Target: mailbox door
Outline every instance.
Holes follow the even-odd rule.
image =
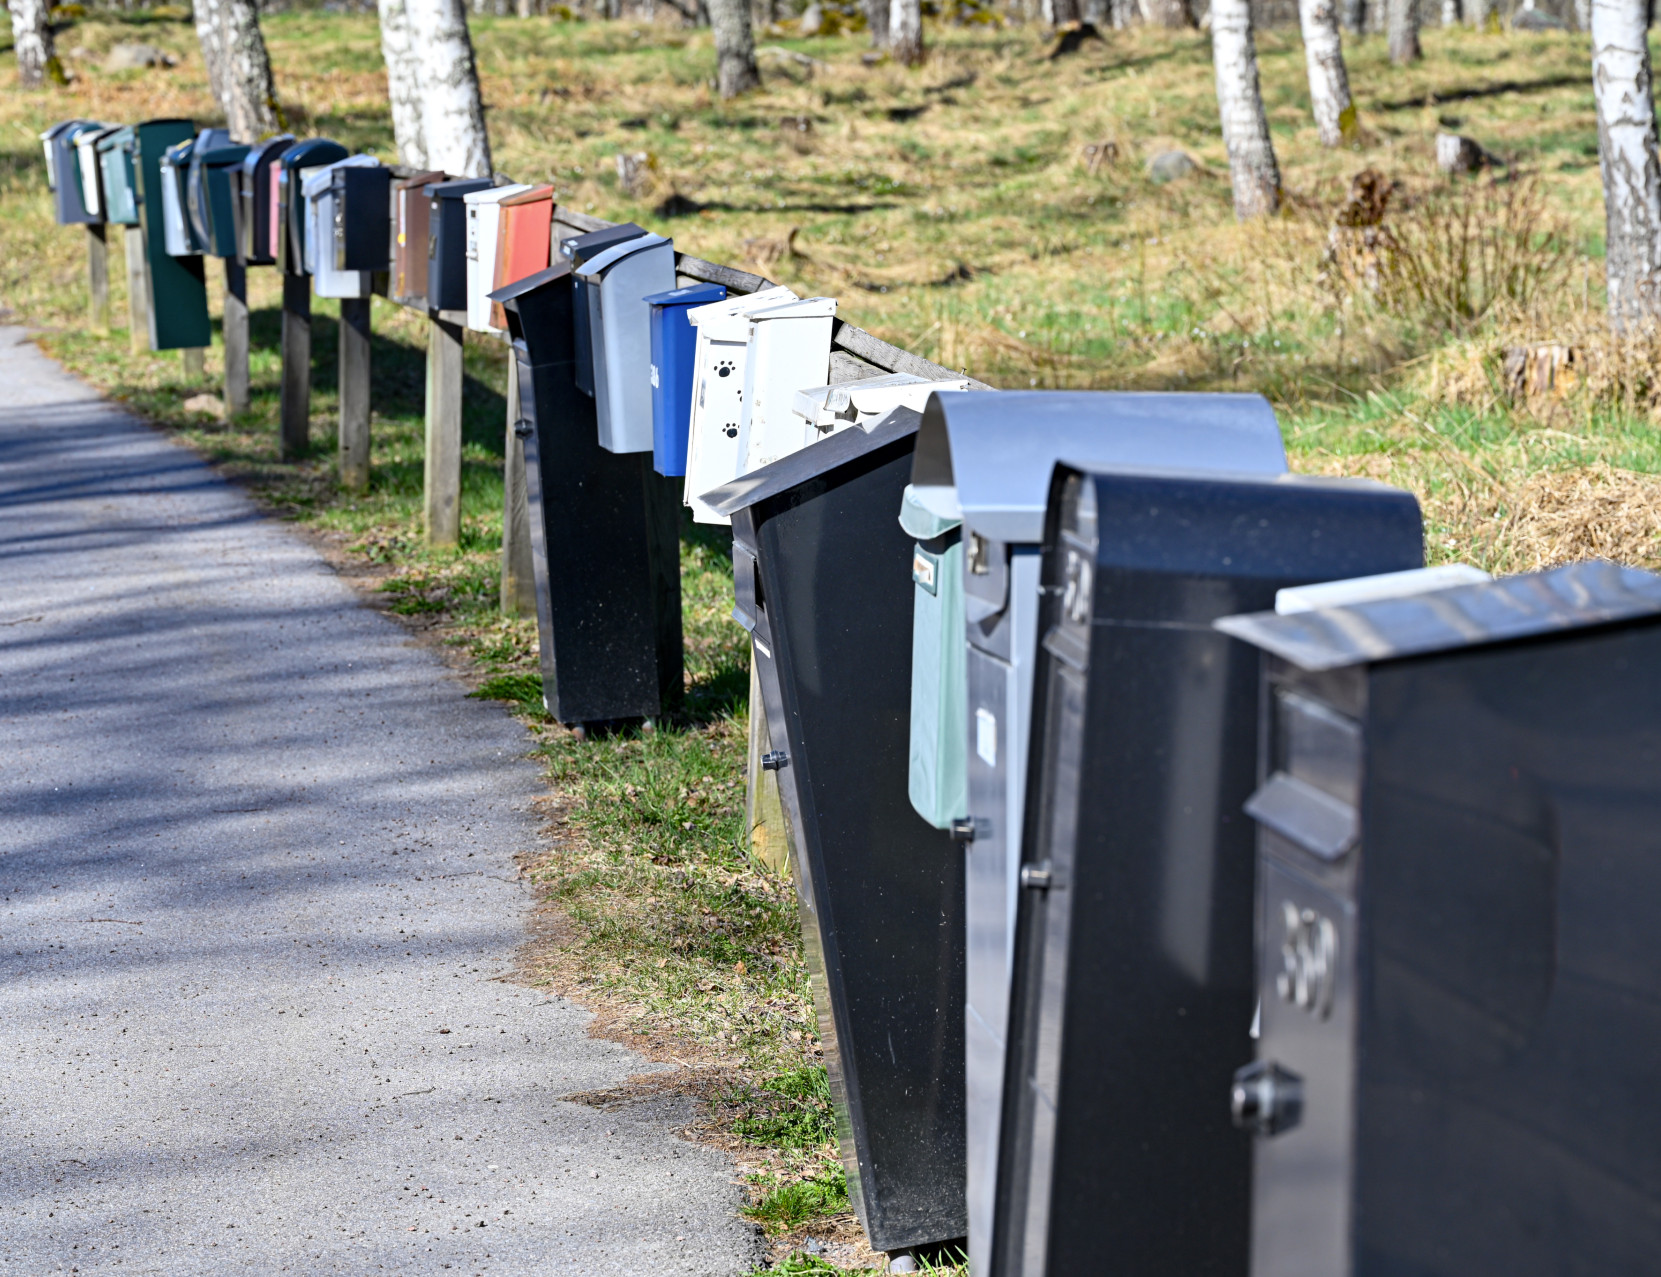
[[[763,313],[753,317],[751,349],[745,370],[745,392],[739,441],[740,473],[748,473],[799,448],[804,440],[802,425],[793,410],[796,391],[824,384],[828,375],[834,301],[819,305],[813,300],[790,304],[789,310],[810,312],[771,317]]]
[[[464,311],[467,303],[466,224],[463,197],[472,192],[489,189],[491,184],[488,179],[460,179],[429,186],[429,218],[427,300],[429,308],[435,310]]]
[[[174,257],[167,253],[162,213],[162,158],[167,148],[193,135],[195,130],[189,121],[151,121],[134,129],[136,190],[135,194],[146,251],[150,292],[148,311],[151,347],[154,351],[208,347],[211,342],[211,327],[208,314],[203,261],[200,256]]]
[[[368,166],[344,168],[335,170],[333,217],[334,268],[341,271],[362,272],[383,272],[391,269],[392,249],[391,220],[391,171],[378,163]]]
[[[232,184],[240,175],[240,154],[235,161],[219,160],[204,166],[204,179],[209,237],[208,251],[221,258],[232,259],[238,257],[238,219],[236,194]]]
[[[677,289],[649,296],[645,299],[651,307],[651,369],[654,469],[665,476],[684,476],[686,472],[697,344],[697,333],[686,315],[691,308],[724,300],[727,292],[722,285],[704,285]]]
[[[601,446],[615,453],[651,453],[653,445],[651,370],[651,308],[644,298],[673,287],[675,281],[673,244],[667,241],[628,254],[605,271],[602,285],[595,293],[599,300],[604,361],[597,367],[597,417]]]
[[[59,224],[95,224],[101,220],[94,204],[89,206],[82,187],[76,137],[93,126],[86,121],[67,121],[54,128],[47,137],[46,146],[56,215]]]
[[[493,289],[501,288],[547,268],[550,264],[553,199],[553,187],[543,185],[502,201],[498,230]],[[490,302],[490,326],[496,330],[505,330],[509,324],[500,302]]]
[[[423,192],[426,186],[445,180],[445,174],[436,171],[419,174],[398,182],[394,189],[395,244],[391,297],[397,303],[418,309],[426,309],[430,214],[430,201]]]
[[[573,275],[577,388],[590,396],[594,395],[592,306],[587,285],[582,278]],[[648,233],[632,222],[566,238],[560,241],[560,253],[577,269],[613,246]]]
[[[491,305],[488,295],[497,286],[494,279],[497,246],[501,217],[501,201],[532,189],[528,184],[511,184],[467,197],[465,201],[466,291],[467,327],[476,331],[487,332],[500,331],[491,325]]]
[[[164,157],[160,167],[160,189],[165,248],[168,254],[178,257],[195,255],[198,251],[190,237],[184,204],[184,172],[168,157]]]
[[[739,474],[739,433],[741,428],[744,373],[748,349],[747,322],[740,318],[702,326],[698,329],[696,386],[691,411],[686,482],[686,503],[692,508],[694,520],[704,523],[724,523],[729,520],[713,512],[701,496]]]
[[[81,189],[88,211],[102,220],[108,220],[102,194],[102,174],[95,142],[103,131],[78,134],[75,150],[80,173]]]
[[[130,129],[123,129],[104,142],[99,149],[101,188],[108,203],[108,221],[124,225],[136,225],[139,221],[134,186],[133,156],[128,148],[132,134]]]
[[[908,792],[913,809],[935,828],[947,829],[967,814],[965,739],[966,697],[963,631],[963,551],[960,529],[954,527],[943,535],[914,543],[911,574],[914,588],[910,712],[911,731],[908,755]]]

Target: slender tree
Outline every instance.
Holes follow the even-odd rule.
[[[1389,56],[1392,62],[1398,65],[1405,65],[1420,60],[1422,56],[1420,41],[1420,0],[1387,0],[1386,11]]]
[[[1365,30],[1367,0],[1339,0],[1338,11],[1340,24],[1344,32],[1360,34]]]
[[[909,67],[919,66],[924,60],[925,54],[920,0],[892,0],[889,21],[889,49],[894,60]]]
[[[1046,25],[1056,28],[1078,21],[1079,17],[1077,0],[1043,0],[1041,7]]]
[[[1149,25],[1170,29],[1181,29],[1193,27],[1195,22],[1188,0],[1141,0],[1142,19]]]
[[[223,43],[220,16],[220,0],[194,0],[192,11],[195,28],[209,82],[210,91],[215,101],[223,106],[225,100]]]
[[[1242,220],[1278,211],[1280,199],[1280,178],[1262,100],[1249,0],[1211,0],[1211,28],[1217,91],[1223,135],[1228,154],[1236,215]]]
[[[383,60],[385,65],[395,143],[402,163],[417,169],[427,169],[427,150],[425,141],[421,81],[421,62],[414,44],[405,0],[378,0]]]
[[[1351,98],[1334,0],[1300,0],[1299,11],[1311,97],[1312,111],[1322,144],[1329,147],[1338,146],[1358,133],[1357,115]]]
[[[194,21],[212,91],[225,116],[230,133],[239,141],[251,142],[281,126],[272,70],[261,30],[256,0],[195,0]]]
[[[1600,163],[1606,208],[1606,268],[1609,317],[1617,332],[1661,319],[1661,174],[1649,52],[1645,0],[1593,0],[1590,15],[1594,90],[1597,110]]]
[[[48,78],[61,82],[64,78],[61,66],[56,55],[54,41],[49,19],[50,0],[8,0],[21,88],[30,89],[43,88]]]
[[[412,44],[419,63],[419,81],[422,109],[422,131],[427,165],[456,176],[485,177],[492,173],[490,146],[474,56],[463,0],[406,0],[406,12]]]
[[[761,82],[755,59],[753,30],[748,0],[706,0],[717,53],[717,87],[721,99],[729,99],[759,87]]]
[[[890,0],[864,0],[864,10],[873,48],[882,49],[887,47],[889,32],[889,18]]]

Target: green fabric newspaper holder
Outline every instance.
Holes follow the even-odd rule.
[[[195,135],[195,126],[189,120],[155,120],[135,126],[135,166],[139,219],[143,233],[150,288],[148,313],[151,350],[206,348],[211,342],[203,260],[201,256],[175,257],[168,253],[161,195],[161,160],[166,149]]]
[[[947,829],[968,814],[967,747],[967,676],[964,640],[963,551],[960,520],[931,511],[920,502],[910,484],[905,488],[899,520],[903,530],[917,540],[913,552],[914,612],[912,649],[911,720],[908,791],[914,810],[936,828]]]

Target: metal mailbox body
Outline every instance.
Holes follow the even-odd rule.
[[[201,253],[212,253],[211,213],[205,177],[205,157],[209,152],[234,145],[228,130],[219,127],[200,130],[189,148],[184,187],[186,213],[192,238]]]
[[[134,160],[135,126],[122,126],[102,135],[96,143],[102,197],[107,222],[130,226],[139,225],[139,219]]]
[[[76,119],[59,123],[40,135],[47,157],[49,184],[54,196],[54,211],[57,224],[100,224],[104,220],[99,212],[95,189],[89,200],[84,190],[77,139],[84,134],[102,129],[102,125],[88,121]]]
[[[689,310],[686,318],[697,330],[692,416],[689,425],[685,498],[696,522],[724,524],[730,520],[717,514],[702,495],[736,478],[742,471],[739,443],[749,338],[748,313],[796,299],[796,293],[782,286]]]
[[[148,315],[151,350],[204,348],[211,344],[211,327],[208,313],[203,262],[201,256],[173,257],[167,251],[162,212],[162,157],[169,148],[194,135],[194,126],[186,120],[157,120],[135,126],[133,133],[136,198],[145,247],[149,291]]]
[[[650,234],[617,244],[575,269],[589,298],[597,429],[602,448],[619,453],[651,453],[653,445],[650,374],[651,358],[651,308],[644,298],[675,286],[674,248],[671,240]]]
[[[726,287],[718,284],[697,284],[648,295],[644,299],[650,310],[653,466],[660,475],[680,477],[685,475],[693,394],[697,333],[687,316],[689,309],[726,300]]]
[[[741,473],[749,472],[791,453],[806,443],[801,421],[794,412],[796,392],[824,384],[828,377],[832,328],[837,304],[835,298],[817,297],[788,302],[776,307],[749,311],[749,347],[744,369],[744,386],[738,445]]]
[[[329,139],[315,138],[299,142],[284,151],[278,162],[276,181],[278,264],[286,274],[306,275],[307,204],[302,189],[304,180],[312,171],[347,158],[349,154],[344,146]]]
[[[820,440],[836,431],[859,425],[867,428],[896,407],[905,407],[922,412],[931,394],[938,390],[969,390],[973,384],[967,379],[931,380],[908,373],[891,373],[798,390],[793,396],[792,411],[800,420],[801,446]]]
[[[1661,1249],[1661,1108],[1655,1100],[1654,1063],[1661,1051],[1660,825],[1656,761],[1661,753],[1661,577],[1598,561],[1428,593],[1289,615],[1231,616],[1219,628],[1262,650],[1263,751],[1250,811],[1257,823],[1258,1063],[1235,1088],[1242,1117],[1279,1130],[1255,1140],[1251,1270],[1256,1277],[1445,1277],[1504,1272],[1509,1277],[1633,1277],[1654,1272]]]
[[[582,724],[655,717],[679,698],[683,676],[678,527],[679,505],[672,487],[653,473],[644,454],[616,455],[598,447],[591,399],[577,390],[573,283],[569,263],[561,262],[495,292],[507,313],[518,374],[522,417],[516,428],[524,446],[545,706],[561,723]]]
[[[160,161],[159,185],[166,252],[175,257],[199,255],[202,249],[196,238],[189,219],[187,190],[190,156],[195,139],[189,139],[167,150]]]
[[[275,265],[277,250],[273,230],[275,224],[275,171],[280,157],[295,144],[294,136],[285,134],[266,140],[251,148],[242,165],[239,188],[241,256],[245,265]]]
[[[81,196],[89,213],[99,221],[109,222],[108,203],[103,193],[102,165],[99,144],[105,137],[118,131],[118,127],[90,124],[74,131],[72,137],[80,183]]]
[[[1031,800],[1026,805],[992,1273],[1033,1276],[1084,1271],[1104,1253],[1125,1273],[1245,1275],[1249,1263],[1250,1145],[1216,1097],[1249,1044],[1253,1017],[1252,830],[1239,809],[1253,787],[1258,721],[1256,657],[1212,628],[1220,614],[1272,602],[1278,588],[1338,577],[1415,568],[1422,563],[1422,522],[1412,495],[1369,480],[1074,468],[1056,468],[1044,537],[1042,635],[1036,663]]]
[[[378,273],[390,271],[392,264],[391,194],[392,174],[390,168],[378,163],[365,166],[337,166],[332,169],[331,216],[327,224],[331,246],[331,268],[336,271]]]
[[[560,256],[572,264],[574,271],[602,253],[623,242],[646,235],[645,229],[631,222],[567,237],[559,241]],[[592,306],[587,287],[580,275],[574,277],[576,337],[578,388],[588,395],[594,395],[593,371]]]
[[[892,1251],[956,1240],[964,1236],[962,856],[948,834],[921,821],[907,802],[904,771],[912,607],[906,571],[912,544],[893,518],[911,470],[918,415],[901,409],[869,431],[848,431],[732,481],[707,497],[732,523],[737,619],[749,629],[793,850],[803,935],[851,1200],[874,1248]]]
[[[544,270],[551,264],[553,197],[554,188],[550,184],[529,189],[503,200],[500,207],[492,289],[499,289]],[[500,302],[490,301],[490,328],[505,333],[508,327],[506,314]]]
[[[365,270],[344,270],[337,267],[337,234],[336,177],[343,170],[368,172],[382,167],[372,156],[357,155],[310,170],[303,181],[301,191],[305,206],[305,268],[313,277],[314,292],[321,297],[359,299],[372,296],[372,272]]]
[[[393,216],[395,224],[395,244],[389,292],[391,299],[399,304],[417,309],[425,309],[428,272],[430,199],[424,193],[426,187],[446,180],[447,175],[440,171],[428,171],[393,183]]]
[[[426,297],[428,309],[436,311],[465,311],[467,303],[466,215],[464,197],[474,192],[492,189],[492,180],[484,178],[465,178],[430,184],[424,190],[428,203],[428,252]]]
[[[201,187],[208,237],[205,251],[214,256],[228,260],[240,257],[240,208],[239,191],[242,166],[251,148],[241,145],[213,148],[200,156]]]
[[[533,189],[529,184],[518,183],[473,192],[464,197],[467,328],[482,332],[501,332],[490,323],[492,305],[488,296],[497,286],[495,282],[496,249],[500,223],[500,206],[503,201]]]

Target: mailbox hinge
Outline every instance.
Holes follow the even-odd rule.
[[[1037,890],[1049,890],[1054,878],[1049,860],[1039,862],[1023,865],[1020,870],[1019,878],[1021,887]]]
[[[762,769],[768,771],[779,771],[788,764],[788,755],[781,751],[771,751],[762,755],[760,762]]]
[[[516,437],[522,439],[530,437],[533,432],[532,422],[527,417],[519,417],[513,424],[513,430]]]

